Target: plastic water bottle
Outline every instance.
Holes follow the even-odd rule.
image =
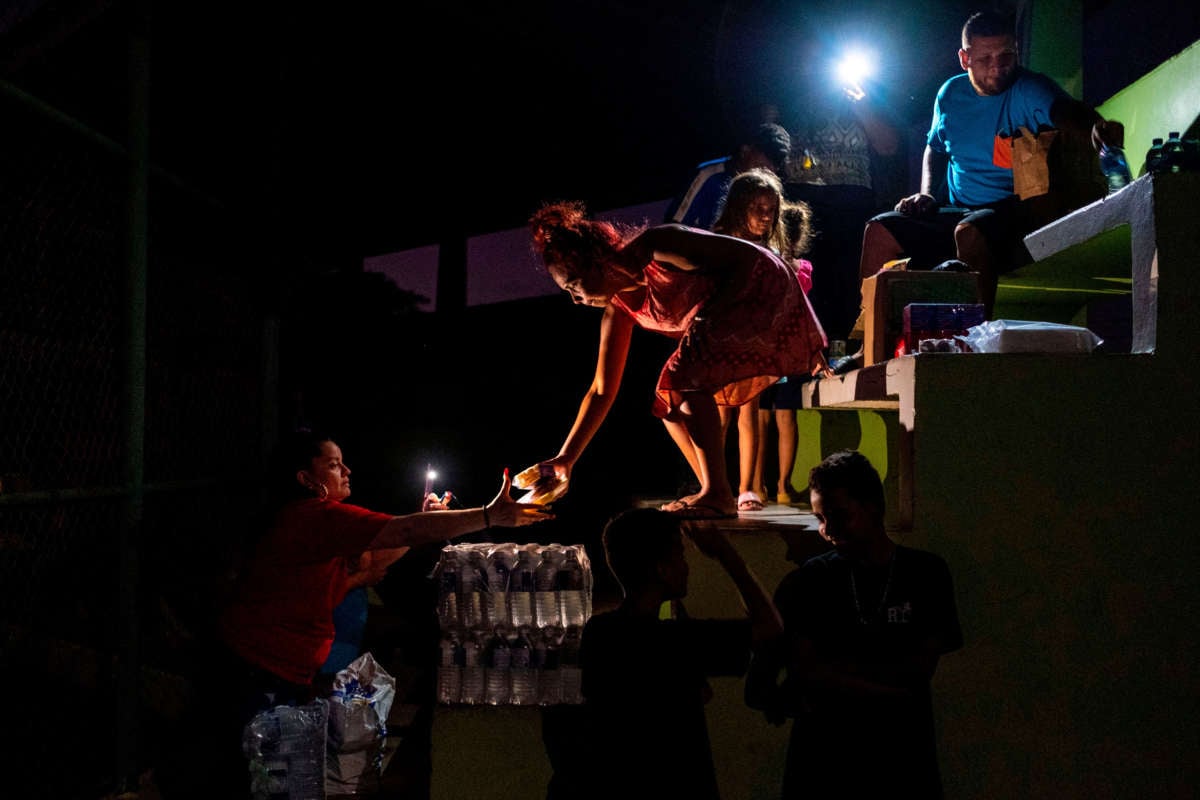
[[[485,697],[485,670],[482,651],[477,632],[471,631],[464,638],[462,642],[463,652],[463,663],[460,701],[465,704],[483,704]]]
[[[443,549],[437,566],[438,606],[438,615],[441,628],[446,629],[457,628],[461,623],[458,600],[459,594],[459,575],[460,567],[458,551],[451,546]]]
[[[1166,172],[1179,173],[1183,168],[1184,148],[1180,133],[1176,131],[1170,131],[1163,147],[1162,169]]]
[[[445,630],[439,644],[439,664],[437,674],[437,699],[439,703],[454,704],[460,701],[465,651],[453,630]]]
[[[252,799],[257,800],[273,800],[287,797],[288,760],[285,754],[280,752],[280,733],[279,720],[276,709],[258,713],[244,728],[242,746],[249,765]]]
[[[534,668],[530,629],[523,625],[509,643],[510,657],[510,688],[509,703],[516,705],[532,705],[537,703],[537,674]]]
[[[533,661],[537,676],[537,701],[539,705],[556,705],[562,703],[562,687],[559,654],[559,646],[563,633],[562,628],[556,626],[542,630],[534,642]]]
[[[1152,139],[1152,144],[1147,152],[1145,164],[1144,168],[1146,173],[1153,173],[1157,172],[1161,169],[1164,152],[1164,141],[1162,137],[1156,137]]]
[[[514,628],[534,625],[536,620],[534,603],[535,591],[535,576],[536,566],[533,552],[527,549],[522,549],[517,552],[516,563],[509,577],[509,602],[511,623]]]
[[[510,686],[511,652],[504,629],[498,626],[489,639],[486,647],[485,694],[485,703],[492,705],[501,705],[509,703]]]
[[[478,549],[470,549],[460,559],[459,581],[460,597],[459,602],[462,626],[466,628],[475,628],[485,624],[485,605],[484,596],[487,590],[486,559]]]
[[[535,571],[535,605],[537,626],[544,628],[561,624],[561,615],[557,596],[558,572],[558,557],[561,552],[561,545],[552,544],[542,550],[541,559]]]
[[[1113,194],[1132,182],[1132,176],[1122,147],[1106,145],[1102,145],[1099,152],[1099,161],[1100,167],[1106,179],[1109,194]]]
[[[579,559],[578,548],[570,545],[565,551],[565,556],[558,570],[558,594],[561,622],[565,627],[582,626],[586,620],[586,579],[584,569]]]
[[[562,691],[562,702],[568,704],[579,704],[583,702],[583,698],[581,689],[582,677],[579,658],[581,629],[575,625],[567,628],[561,643],[559,653],[559,669]]]
[[[501,625],[508,626],[512,624],[509,608],[509,589],[514,561],[515,544],[502,544],[494,547],[489,551],[486,561],[487,591],[486,600],[487,621],[490,626]]]
[[[256,715],[243,731],[243,749],[249,760],[253,795],[258,800],[325,800],[325,756],[328,707],[323,699],[304,706],[279,706]]]

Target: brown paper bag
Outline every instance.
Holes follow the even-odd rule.
[[[1058,131],[1054,130],[1044,131],[1035,136],[1026,127],[1020,127],[1020,135],[1012,137],[1012,164],[1014,184],[1014,192],[1023,200],[1044,195],[1050,191],[1050,172],[1048,158],[1051,145]]]

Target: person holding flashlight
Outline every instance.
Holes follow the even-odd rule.
[[[1124,130],[1120,122],[1106,120],[1093,108],[1071,97],[1049,77],[1023,68],[1018,64],[1018,44],[1012,19],[995,11],[973,13],[963,27],[959,60],[964,72],[946,81],[938,91],[924,151],[920,191],[898,201],[894,210],[869,219],[864,231],[860,277],[871,277],[887,262],[909,256],[909,269],[940,269],[979,272],[981,300],[990,319],[999,275],[1031,261],[1022,237],[1065,211],[1047,194],[1022,200],[1014,191],[1013,142],[1024,128],[1035,135],[1053,129],[1089,138],[1093,147],[1122,145]],[[938,198],[943,181],[949,205],[944,205]]]
[[[351,472],[337,443],[328,436],[306,430],[288,434],[275,450],[268,475],[266,528],[216,624],[217,639],[197,706],[201,719],[187,731],[197,739],[177,754],[193,765],[168,763],[164,797],[248,797],[250,788],[246,762],[241,753],[242,729],[258,712],[280,705],[303,705],[324,693],[316,678],[335,640],[334,610],[353,586],[382,577],[382,570],[415,547],[440,542],[494,526],[519,527],[554,518],[545,507],[514,502],[507,468],[496,497],[481,507],[449,511],[436,496],[427,495],[421,512],[397,516],[349,504]],[[190,749],[203,748],[202,758]]]
[[[848,339],[859,308],[859,267],[862,231],[868,219],[892,207],[896,195],[908,187],[907,170],[902,154],[902,137],[891,110],[874,87],[866,85],[862,65],[856,71],[839,70],[839,82],[832,82],[815,68],[828,60],[814,50],[810,71],[794,104],[802,111],[796,124],[789,126],[794,146],[784,176],[787,198],[805,202],[812,208],[815,234],[809,255],[816,269],[815,286],[809,298],[831,339]]]

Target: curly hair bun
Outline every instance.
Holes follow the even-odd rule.
[[[544,204],[529,220],[535,247],[540,250],[544,249],[551,239],[555,231],[562,229],[577,231],[586,219],[585,205],[578,201],[562,201]]]

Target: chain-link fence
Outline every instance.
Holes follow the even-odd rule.
[[[211,614],[257,496],[241,490],[258,465],[274,411],[275,329],[240,225],[230,212],[150,173],[146,241],[136,242],[129,154],[9,93],[0,97],[0,469],[0,672],[7,702],[0,751],[7,754],[3,794],[14,797],[98,798],[146,764],[186,700],[198,628]],[[145,269],[136,268],[143,247]]]

